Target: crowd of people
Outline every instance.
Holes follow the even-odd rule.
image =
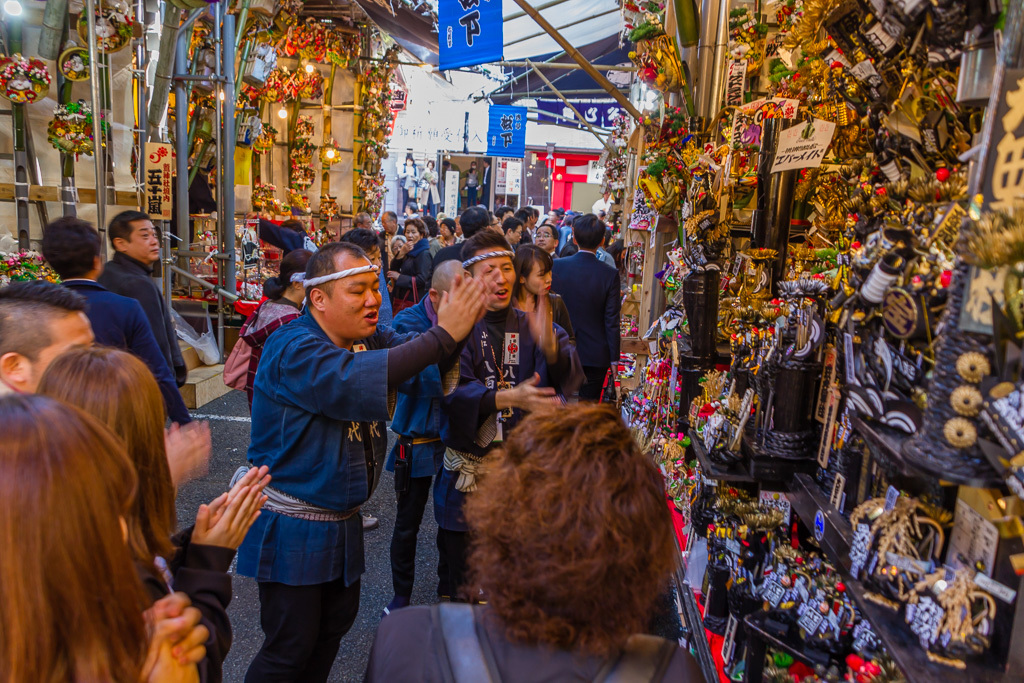
[[[325,681],[359,609],[367,520],[360,510],[389,470],[398,503],[390,549],[394,596],[385,608],[366,676],[368,681],[583,680],[698,680],[694,660],[674,643],[642,634],[673,569],[676,552],[659,474],[610,404],[619,352],[620,276],[600,255],[610,238],[602,216],[473,206],[456,217],[381,215],[379,232],[362,213],[320,249],[261,222],[260,235],[282,244],[281,272],[264,284],[265,299],[246,321],[229,362],[249,400],[252,427],[246,459],[222,494],[199,508],[194,520],[179,524],[174,501],[179,487],[204,473],[212,451],[209,427],[191,419],[178,391],[185,376],[169,307],[150,274],[159,256],[157,229],[146,214],[125,211],[107,226],[113,258],[103,264],[98,231],[80,219],[62,218],[45,227],[41,251],[63,282],[16,282],[0,290],[0,514],[0,680],[219,681],[232,636],[227,610],[232,594],[230,567],[257,582],[264,642],[247,671],[245,681]],[[411,607],[417,540],[430,497],[438,529],[437,606]]]

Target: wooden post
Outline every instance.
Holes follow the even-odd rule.
[[[641,112],[603,75],[598,71],[560,34],[556,28],[525,0],[514,0],[523,10],[541,26],[584,71],[589,75],[633,117],[638,120],[644,119]]]
[[[331,143],[332,139],[333,97],[333,89],[336,73],[336,66],[332,62],[330,74],[330,79],[324,91],[323,126],[322,146],[326,146]],[[322,164],[321,197],[329,196],[330,192],[330,165]],[[321,219],[322,217],[322,206],[321,208]]]
[[[357,75],[354,87],[353,130],[354,135],[353,140],[352,187],[352,203],[351,214],[354,216],[362,210],[364,203],[363,199],[359,192],[358,181],[362,170],[360,161],[363,131],[361,129],[362,117],[362,103],[364,80],[361,72]]]

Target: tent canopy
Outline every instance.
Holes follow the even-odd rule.
[[[532,4],[572,45],[586,44],[618,36],[622,26],[622,20],[617,0],[533,0]],[[438,60],[438,46],[436,30],[436,18],[437,0],[425,0],[414,7],[398,3],[393,15],[390,8],[376,0],[357,0],[372,21],[423,62],[437,66]],[[514,0],[501,0],[504,20],[504,56],[506,60],[516,60],[557,53],[561,48],[534,20],[523,12]],[[481,0],[485,2],[495,2],[499,0]]]

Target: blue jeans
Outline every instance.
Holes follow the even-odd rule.
[[[476,205],[477,201],[478,186],[466,186],[467,198],[467,208],[469,208]]]

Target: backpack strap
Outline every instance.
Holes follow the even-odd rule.
[[[636,634],[631,636],[618,660],[607,676],[603,678],[603,683],[659,683],[664,677],[670,663],[679,646],[675,642],[649,635]]]
[[[500,677],[491,668],[486,658],[476,629],[475,614],[471,605],[456,603],[443,603],[438,605],[439,619],[448,661],[455,683],[500,683]]]

